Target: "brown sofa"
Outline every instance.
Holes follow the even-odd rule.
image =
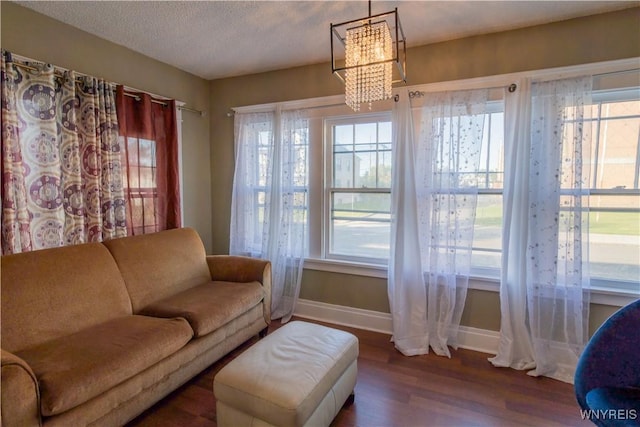
[[[1,426],[119,426],[129,421],[192,377],[254,335],[265,331],[270,321],[271,271],[267,261],[231,256],[206,256],[202,242],[194,230],[186,228],[146,235],[4,256],[1,261]]]

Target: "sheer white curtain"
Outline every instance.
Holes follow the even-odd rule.
[[[272,263],[272,319],[281,318],[283,322],[288,321],[293,313],[299,292],[306,246],[306,236],[308,197],[308,121],[297,111],[282,111],[278,109],[274,112],[260,113],[239,113],[235,115],[235,139],[236,159],[232,199],[230,238],[230,253],[267,259]]]
[[[577,357],[588,340],[589,286],[588,258],[588,196],[591,148],[590,100],[592,77],[536,83],[521,82],[516,93],[508,96],[506,105],[504,218],[501,296],[501,336],[498,354],[490,360],[494,365],[519,369],[533,369],[529,375],[543,375],[572,383]]]
[[[393,339],[396,347],[405,355],[425,354],[430,346],[436,354],[450,356],[448,345],[456,349],[459,325],[467,293],[477,198],[477,183],[486,105],[489,100],[487,89],[451,92],[427,93],[419,109],[420,119],[412,122],[408,101],[401,101],[394,106],[394,141],[392,201],[392,236],[388,285],[394,332]]]
[[[415,157],[414,130],[412,112],[407,89],[394,105],[392,116],[392,157],[393,161],[391,191],[391,250],[388,271],[388,292],[393,324],[393,340],[397,349],[407,356],[426,354],[429,348],[426,307],[426,290],[423,273],[420,243],[417,233],[419,229],[419,220]]]
[[[500,294],[501,310],[501,334],[497,356],[489,360],[496,366],[511,367],[520,370],[531,369],[535,367],[532,342],[528,332],[526,278],[526,244],[528,232],[528,195],[531,118],[531,81],[524,78],[517,86],[516,92],[505,94],[504,166],[503,200],[502,255]]]

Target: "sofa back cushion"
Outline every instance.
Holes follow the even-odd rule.
[[[114,318],[133,313],[126,287],[115,262],[108,250],[100,243],[84,244],[1,256],[1,340],[4,351],[16,352],[76,332]]]
[[[139,313],[141,309],[150,304],[211,280],[211,277],[206,260],[206,253],[202,242],[199,236],[192,228],[181,228],[154,233],[111,240],[102,243],[110,250],[118,265],[123,277],[130,296],[134,313]]]

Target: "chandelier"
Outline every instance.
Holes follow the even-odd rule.
[[[393,11],[375,15],[371,15],[371,0],[369,0],[369,13],[367,17],[336,24],[331,24],[330,28],[331,36],[331,52],[332,72],[345,83],[345,102],[355,111],[359,111],[361,104],[368,104],[370,108],[372,102],[388,99],[392,96],[392,83],[406,82],[405,64],[406,56],[406,40],[399,19],[397,8]]]

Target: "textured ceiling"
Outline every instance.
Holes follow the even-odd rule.
[[[213,79],[330,61],[329,25],[366,16],[369,9],[365,1],[49,1],[16,1],[16,3],[100,37],[204,78]],[[397,6],[409,47],[467,36],[505,30],[616,10],[640,5],[639,1],[451,1],[374,1],[371,8],[374,14],[390,11]]]

